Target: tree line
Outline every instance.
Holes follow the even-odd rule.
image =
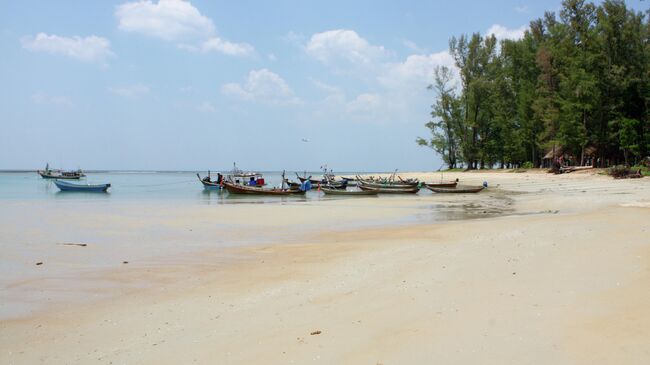
[[[620,0],[607,0],[597,6],[582,0],[564,0],[558,15],[547,11],[542,18],[533,20],[521,39],[497,41],[494,35],[483,36],[479,33],[450,38],[449,46],[457,71],[444,66],[434,69],[434,83],[428,87],[436,93],[431,113],[432,120],[425,125],[432,132],[429,138],[418,138],[416,143],[433,148],[450,168],[463,166],[469,169],[492,167],[540,166],[544,156],[551,152],[552,159],[559,155],[572,156],[574,164],[590,164],[600,167],[622,163],[633,164],[650,153],[650,126],[649,111],[650,89],[650,11],[636,12]]]

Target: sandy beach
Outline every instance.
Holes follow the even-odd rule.
[[[3,253],[2,312],[0,319],[0,363],[5,364],[254,364],[649,364],[650,356],[650,178],[619,180],[587,171],[558,176],[532,170],[524,173],[502,172],[444,173],[444,180],[459,178],[462,184],[489,182],[489,189],[476,195],[452,197],[430,194],[390,197],[192,207],[160,203],[146,205],[86,203],[65,214],[57,214],[62,204],[39,206],[29,202],[11,202],[0,207],[0,244],[20,242]],[[408,173],[401,176],[439,181],[440,173]],[[87,246],[63,245],[84,242]]]

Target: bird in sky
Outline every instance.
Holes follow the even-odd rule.
[[[306,143],[310,142],[310,140],[305,138],[302,138],[301,141]]]

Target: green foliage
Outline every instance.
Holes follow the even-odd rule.
[[[528,161],[527,161],[523,163],[521,167],[524,169],[530,169],[534,168],[534,166],[532,162]]]
[[[431,140],[418,139],[418,143],[432,148],[442,155],[446,163],[452,167],[463,163],[469,168],[494,166],[517,167],[528,161],[538,167],[541,159],[552,146],[560,147],[578,163],[585,162],[587,150],[596,151],[599,166],[636,162],[650,154],[650,23],[646,14],[628,9],[622,0],[605,0],[598,6],[583,0],[564,0],[558,15],[548,11],[543,18],[532,21],[523,38],[518,40],[503,40],[499,46],[494,36],[486,37],[476,34],[452,37],[449,43],[451,54],[459,71],[460,93],[456,94],[448,84],[452,81],[449,70],[436,70],[436,82],[431,88],[436,91],[436,100],[432,107],[432,121],[426,124],[433,134]]]

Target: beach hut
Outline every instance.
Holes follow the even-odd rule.
[[[589,166],[596,167],[597,159],[597,151],[598,151],[597,147],[596,147],[592,145],[584,148],[584,150],[582,160],[582,165],[585,166]]]
[[[556,160],[563,166],[571,165],[575,159],[571,152],[563,146],[559,145],[555,145],[555,146],[549,149],[542,159],[542,168],[552,168],[553,164]]]

